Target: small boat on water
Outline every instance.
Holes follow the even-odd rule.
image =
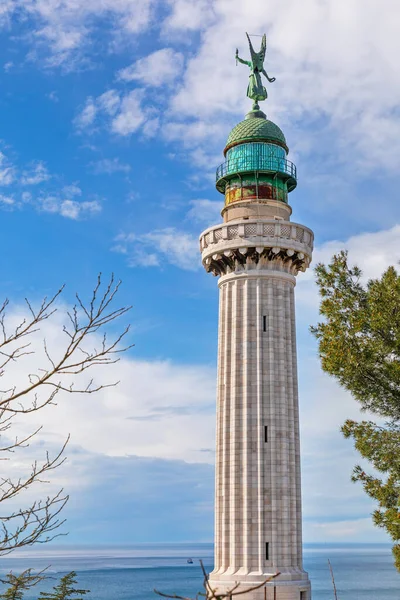
[[[193,564],[193,559],[189,558],[187,560],[188,565],[189,564]]]

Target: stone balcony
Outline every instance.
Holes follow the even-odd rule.
[[[311,261],[313,246],[313,232],[305,226],[287,221],[267,220],[249,220],[226,223],[209,228],[200,235],[200,249],[202,253],[202,261],[206,270],[218,276],[248,262],[270,261],[279,259],[281,263],[287,261],[292,263],[294,272],[305,271]]]

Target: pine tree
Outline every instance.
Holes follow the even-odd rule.
[[[319,264],[316,269],[317,283],[321,297],[320,312],[325,320],[310,329],[319,342],[319,353],[323,370],[336,378],[341,385],[351,393],[364,409],[386,419],[386,424],[380,426],[372,421],[355,422],[348,419],[341,429],[345,437],[353,439],[356,448],[363,458],[368,459],[376,471],[382,473],[382,478],[367,474],[359,465],[354,468],[352,480],[361,482],[366,493],[377,502],[378,507],[373,514],[374,523],[387,531],[395,543],[393,550],[396,567],[400,572],[400,277],[394,267],[389,267],[379,279],[371,280],[364,286],[361,282],[362,271],[358,268],[349,266],[347,252],[342,252],[333,257],[329,266]]]
[[[45,578],[42,574],[42,572],[38,573],[32,575],[32,569],[28,569],[19,575],[15,575],[12,573],[7,574],[5,580],[0,580],[0,582],[9,586],[4,593],[0,594],[0,600],[22,600],[24,592]]]
[[[65,600],[77,595],[82,596],[90,592],[87,590],[77,589],[73,586],[77,583],[76,572],[72,571],[61,578],[59,584],[53,588],[53,592],[48,593],[46,592],[40,592],[39,600],[43,599],[52,600]],[[76,598],[73,600],[84,600],[81,598]]]

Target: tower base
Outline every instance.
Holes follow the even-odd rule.
[[[287,575],[283,574],[260,588],[244,593],[245,589],[250,589],[255,587],[270,575],[266,574],[262,577],[258,575],[253,578],[250,574],[245,578],[239,575],[236,578],[235,575],[219,577],[218,574],[211,573],[209,581],[212,589],[222,593],[226,593],[231,590],[240,582],[240,586],[234,591],[240,592],[240,600],[311,600],[311,585],[306,572],[298,573],[298,579],[286,579]]]

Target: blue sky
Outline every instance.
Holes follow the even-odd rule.
[[[394,1],[355,0],[349,3],[283,0],[163,0],[85,0],[5,0],[0,9],[0,223],[3,248],[2,292],[13,301],[16,315],[25,295],[37,300],[66,283],[65,303],[73,302],[73,292],[89,293],[98,272],[114,273],[124,281],[119,301],[134,306],[131,315],[133,348],[114,369],[121,386],[86,400],[66,398],[45,413],[42,443],[54,449],[69,431],[72,437],[68,462],[54,478],[52,485],[64,484],[72,496],[67,512],[70,543],[212,540],[215,373],[217,333],[217,283],[201,269],[197,240],[202,229],[218,221],[223,198],[214,189],[214,176],[228,132],[248,111],[246,68],[234,64],[235,47],[246,53],[245,31],[268,34],[268,73],[276,78],[263,109],[284,131],[299,174],[299,186],[290,196],[294,220],[313,228],[316,236],[315,264],[345,246],[370,278],[400,259],[400,210],[398,201],[398,169],[400,150],[398,36],[392,16],[399,11]],[[360,416],[354,401],[319,371],[315,344],[307,329],[317,319],[318,301],[311,271],[299,279],[297,312],[303,451],[304,538],[308,541],[386,541],[385,536],[370,524],[372,505],[349,479],[356,458],[350,443],[342,439],[339,428],[345,418]],[[48,332],[57,344],[56,322]]]

